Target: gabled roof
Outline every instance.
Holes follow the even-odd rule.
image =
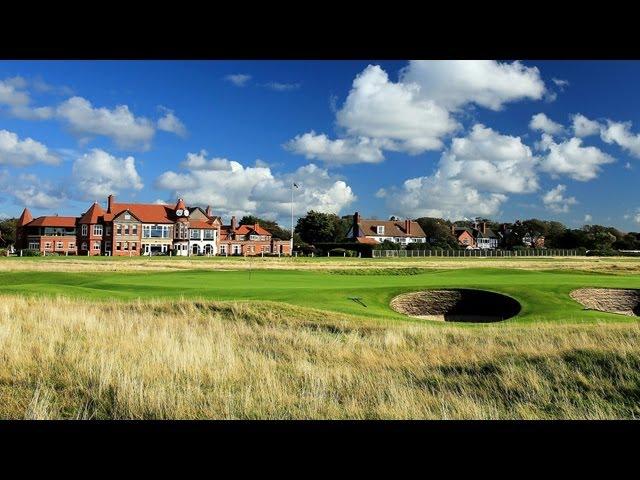
[[[175,212],[173,206],[162,204],[152,204],[118,203],[112,205],[112,214],[105,214],[105,220],[110,221],[116,216],[126,210],[128,210],[143,223],[175,223],[176,219]]]
[[[237,228],[234,233],[241,235],[245,235],[249,233],[254,232],[259,235],[271,235],[271,233],[262,227],[258,224],[253,225],[242,225]]]
[[[418,223],[414,221],[410,221],[410,233],[407,233],[405,229],[405,221],[393,221],[369,220],[361,219],[358,224],[360,231],[358,232],[360,236],[378,236],[376,226],[385,226],[383,236],[404,237],[421,237],[426,238],[426,235]]]
[[[35,219],[26,225],[29,227],[55,227],[74,228],[76,227],[77,217],[50,216],[42,216]]]
[[[105,212],[99,204],[99,203],[95,202],[89,209],[89,210],[80,217],[78,223],[83,224],[83,223],[92,224],[98,223],[99,219],[104,216]]]

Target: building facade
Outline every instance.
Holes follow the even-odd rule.
[[[373,245],[381,243],[385,241],[390,241],[405,246],[411,243],[426,243],[426,235],[418,223],[412,220],[387,220],[389,221],[364,219],[357,212],[353,216],[353,223],[347,234],[347,238],[354,240],[359,243],[373,244]]]
[[[76,217],[45,216],[34,219],[28,208],[24,209],[18,223],[16,235],[16,249],[21,250],[28,249],[48,253],[86,255],[131,256],[164,254],[180,256],[203,255],[233,255],[292,254],[290,241],[273,239],[271,233],[259,225],[238,225],[234,216],[230,225],[222,225],[221,217],[213,215],[211,208],[189,207],[180,198],[175,205],[161,204],[117,203],[114,195],[108,195],[106,210],[97,202],[93,203],[87,211]]]

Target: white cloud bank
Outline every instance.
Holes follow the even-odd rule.
[[[337,213],[357,199],[351,188],[345,181],[312,164],[306,165],[289,174],[275,174],[268,166],[244,166],[238,162],[222,158],[207,158],[207,152],[203,151],[199,153],[190,153],[182,164],[184,172],[166,171],[157,178],[155,184],[158,189],[167,190],[172,197],[183,196],[186,202],[203,205],[211,205],[217,215],[240,215],[252,214],[285,221],[290,213],[291,203],[291,182],[295,181],[301,187],[294,192],[294,215],[302,215],[312,209],[324,212]]]
[[[22,167],[37,163],[41,163],[55,165],[59,163],[59,158],[50,152],[48,148],[43,144],[30,138],[22,140],[15,133],[5,130],[0,130],[0,165],[8,165]]]
[[[529,124],[530,129],[538,131],[541,131],[550,135],[556,135],[560,134],[564,132],[564,127],[560,124],[552,120],[543,113],[539,113],[533,116]]]
[[[570,139],[557,143],[547,134],[543,134],[542,139],[538,144],[538,148],[543,151],[548,152],[542,161],[540,166],[541,170],[549,173],[554,177],[564,175],[579,181],[588,181],[596,178],[599,174],[603,165],[615,162],[614,158],[595,147],[591,146],[587,147],[582,146],[582,139],[574,137]]]
[[[118,158],[100,149],[94,149],[75,160],[72,169],[72,173],[76,188],[80,193],[83,199],[93,200],[128,189],[139,190],[143,188],[142,180],[136,169],[134,158],[130,156],[125,158]]]

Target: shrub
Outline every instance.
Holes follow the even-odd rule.
[[[39,250],[27,249],[26,250],[22,250],[22,256],[27,257],[37,257],[42,255],[40,251]]]

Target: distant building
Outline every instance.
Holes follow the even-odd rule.
[[[90,255],[128,256],[168,254],[179,256],[204,255],[258,255],[264,253],[291,254],[290,241],[273,240],[270,232],[256,224],[252,226],[237,226],[234,216],[230,226],[224,226],[219,216],[213,215],[210,207],[203,209],[196,206],[188,207],[182,199],[178,199],[176,205],[131,203],[117,203],[114,195],[108,195],[106,211],[98,202],[94,202],[89,209],[78,217],[44,216],[33,219],[29,209],[25,208],[18,222],[16,248],[29,249],[47,253]]]
[[[426,243],[426,235],[418,223],[412,220],[381,220],[363,219],[357,211],[353,216],[353,223],[347,234],[347,238],[351,239],[359,243],[370,244],[375,245],[387,241],[395,242],[405,246],[412,243]]]
[[[458,241],[459,245],[465,248],[474,249],[494,249],[498,248],[500,241],[500,236],[490,228],[488,227],[486,222],[482,222],[473,227],[463,227],[452,225],[452,232]]]

